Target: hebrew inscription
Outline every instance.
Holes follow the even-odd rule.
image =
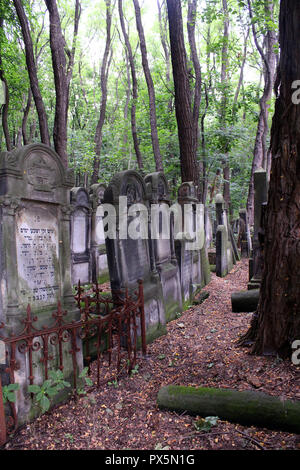
[[[39,307],[50,304],[56,303],[59,295],[59,288],[58,255],[59,245],[57,219],[50,211],[36,204],[33,207],[22,209],[16,219],[17,260],[20,285],[21,303],[26,307],[29,302],[32,308]]]

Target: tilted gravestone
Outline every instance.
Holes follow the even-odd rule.
[[[95,184],[90,187],[90,198],[92,206],[91,240],[91,261],[92,265],[91,269],[92,273],[92,281],[101,284],[109,281],[109,274],[106,249],[102,209],[101,205],[103,201],[106,185],[102,183]]]
[[[0,280],[1,284],[0,295],[0,319],[6,326],[4,332],[5,336],[18,334],[25,328],[22,322],[26,315],[26,308],[29,303],[36,318],[35,327],[39,329],[48,324],[53,324],[52,314],[57,308],[57,301],[62,302],[62,307],[69,312],[64,320],[77,320],[80,316],[73,297],[71,280],[70,227],[70,189],[74,186],[73,172],[64,168],[58,155],[50,148],[41,144],[34,144],[9,152],[2,152],[0,159],[0,207],[1,219],[0,242]],[[16,357],[19,367],[15,372],[15,381],[20,384],[20,390],[17,395],[19,422],[24,422],[30,414],[31,401],[26,398],[29,372],[25,354],[21,354],[17,348]],[[43,381],[41,358],[41,351],[33,353],[35,366],[34,375],[37,384]],[[72,375],[72,361],[68,344],[65,353],[64,373],[66,378]],[[49,354],[53,356],[51,363],[53,370],[58,368],[55,345],[49,345]],[[80,351],[78,351],[78,362],[80,363]]]
[[[106,231],[106,244],[111,287],[113,292],[127,287],[130,290],[136,290],[138,280],[143,280],[144,292],[144,303],[146,326],[146,337],[147,343],[166,332],[164,303],[160,279],[154,263],[154,257],[152,253],[153,245],[149,239],[150,227],[150,214],[146,191],[146,187],[143,179],[137,171],[128,170],[116,174],[113,178],[105,191],[103,209],[105,216],[104,227]],[[110,226],[105,221],[111,221]]]
[[[175,318],[182,310],[182,300],[179,268],[175,252],[174,237],[174,215],[170,209],[169,190],[167,181],[163,173],[157,172],[145,176],[145,182],[150,206],[151,224],[151,241],[153,248],[152,252],[154,258],[153,263],[158,271],[162,287],[166,318],[167,322]]]
[[[71,238],[71,256],[72,260],[71,269],[72,284],[77,286],[79,280],[82,285],[91,282],[91,255],[90,251],[91,239],[91,208],[88,191],[82,187],[78,188],[72,188],[70,195],[70,202],[73,207],[70,224]]]
[[[262,209],[264,204],[266,204],[268,196],[268,184],[267,173],[264,169],[260,168],[254,172],[254,226],[253,241],[252,258],[249,262],[249,268],[251,264],[252,269],[250,270],[250,281],[248,284],[248,289],[256,289],[260,287],[261,278],[262,274],[263,262],[261,242],[259,237],[262,221]]]

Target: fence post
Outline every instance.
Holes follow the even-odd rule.
[[[6,427],[5,414],[3,400],[2,388],[1,373],[0,374],[0,446],[4,445],[6,441],[7,437]],[[0,365],[2,364],[6,364],[5,351],[5,344],[4,342],[0,340]]]

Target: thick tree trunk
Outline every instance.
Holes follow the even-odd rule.
[[[162,159],[160,151],[158,135],[157,124],[155,94],[154,86],[148,62],[146,44],[142,22],[140,8],[138,0],[133,0],[135,10],[136,22],[140,43],[140,47],[141,51],[143,68],[148,90],[150,119],[151,137],[156,169],[156,171],[163,171],[163,166]]]
[[[181,177],[183,182],[194,181],[196,187],[199,185],[199,171],[195,151],[193,115],[191,101],[191,95],[188,70],[187,65],[187,59],[184,41],[181,5],[177,0],[167,0],[168,14],[172,64],[175,93],[175,105],[180,151]]]
[[[100,114],[96,129],[95,138],[95,156],[93,168],[93,172],[91,181],[92,185],[98,183],[100,164],[100,158],[102,145],[103,135],[102,130],[104,125],[106,113],[107,97],[107,89],[108,73],[110,65],[109,55],[111,48],[111,27],[112,17],[111,4],[111,0],[106,0],[106,41],[104,53],[102,61],[100,77],[101,87],[101,95]]]
[[[36,64],[34,56],[33,46],[28,22],[23,5],[21,0],[13,0],[14,4],[19,20],[21,27],[25,48],[26,61],[28,74],[29,75],[30,85],[36,108],[38,116],[40,135],[42,143],[50,146],[50,137],[49,133],[47,116],[44,104],[40,90],[39,85],[37,74]]]
[[[118,0],[118,5],[121,27],[127,51],[131,74],[132,84],[132,93],[131,116],[131,130],[135,153],[139,169],[141,170],[143,167],[143,162],[141,152],[139,147],[139,143],[137,134],[136,117],[136,105],[138,97],[138,86],[135,67],[133,55],[131,46],[128,35],[126,30],[123,12],[122,5],[122,0]]]
[[[254,338],[253,352],[259,354],[269,354],[280,355],[284,357],[291,353],[291,345],[293,341],[300,338],[300,220],[299,214],[300,188],[300,131],[299,127],[300,113],[300,106],[294,102],[292,83],[300,78],[300,31],[298,26],[300,22],[300,3],[293,0],[282,0],[280,10],[280,42],[281,52],[279,70],[280,91],[276,101],[271,134],[272,165],[271,170],[266,218],[264,249],[264,267],[258,309],[253,319],[251,328],[243,339]]]

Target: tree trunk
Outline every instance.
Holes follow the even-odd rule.
[[[266,49],[266,54],[258,43],[257,35],[254,23],[252,25],[254,41],[264,64],[264,91],[260,101],[260,112],[254,149],[253,154],[253,159],[250,179],[247,203],[247,209],[250,226],[254,224],[254,173],[259,167],[267,168],[267,164],[268,154],[266,146],[266,141],[269,129],[268,124],[268,118],[269,102],[271,98],[274,81],[276,55],[274,50],[274,46],[276,41],[276,37],[275,33],[272,29],[268,29],[265,37]],[[273,19],[273,10],[274,8],[273,1],[265,0],[265,9],[266,15],[269,15],[270,19]],[[250,0],[248,0],[248,4],[250,17],[252,20],[253,16]]]
[[[227,0],[222,0],[223,12],[224,19],[223,20],[223,42],[221,58],[221,81],[222,91],[220,115],[220,126],[224,133],[226,132],[227,124],[226,114],[228,102],[228,69],[229,65],[228,58],[229,26],[229,14]],[[221,139],[221,150],[224,155],[223,166],[223,174],[224,184],[223,195],[226,206],[228,209],[230,206],[230,170],[228,158],[229,146],[228,137],[224,135]]]
[[[126,30],[123,12],[122,5],[122,0],[118,0],[118,4],[119,14],[122,32],[124,37],[125,45],[127,50],[130,67],[132,83],[132,93],[131,116],[131,129],[136,158],[137,159],[138,167],[141,170],[143,167],[143,163],[142,156],[140,151],[137,133],[136,118],[136,105],[138,97],[138,86],[135,67],[133,55],[131,46],[128,35]]]
[[[292,83],[300,78],[300,31],[298,26],[300,22],[300,3],[292,0],[282,0],[280,10],[280,41],[281,53],[279,67],[279,74],[280,90],[276,101],[271,133],[271,141],[272,161],[266,217],[264,248],[264,265],[258,309],[253,319],[251,328],[242,340],[246,343],[247,339],[254,338],[253,352],[259,354],[271,354],[285,357],[291,354],[291,345],[293,341],[300,338],[300,235],[299,203],[300,199],[300,131],[299,127],[300,109],[293,98]]]
[[[92,185],[98,183],[100,164],[100,159],[102,143],[103,136],[102,135],[102,130],[104,125],[106,112],[107,98],[107,89],[108,73],[110,65],[109,55],[111,47],[111,27],[112,17],[111,4],[111,0],[106,0],[106,41],[104,53],[102,61],[100,78],[101,84],[101,95],[100,114],[96,129],[95,138],[95,153],[96,155],[94,161],[93,172],[91,181]]]
[[[44,104],[40,90],[39,85],[37,74],[36,64],[34,56],[33,47],[28,21],[25,13],[23,5],[21,0],[13,0],[14,4],[19,20],[21,27],[25,48],[26,61],[28,74],[29,75],[30,85],[36,108],[38,116],[39,125],[41,141],[46,145],[50,146],[50,137],[49,133],[47,116]]]
[[[28,91],[28,93],[26,107],[25,106],[22,122],[22,133],[23,141],[24,145],[30,144],[29,143],[29,141],[27,137],[27,122],[31,107],[32,99],[32,93],[30,88]]]
[[[199,184],[199,171],[195,152],[193,115],[191,101],[191,94],[187,64],[187,59],[184,41],[181,5],[177,0],[167,0],[169,24],[169,30],[171,50],[172,65],[175,91],[175,106],[180,152],[181,174],[182,182],[193,181],[197,188]]]
[[[75,51],[76,40],[78,32],[78,26],[80,15],[80,5],[78,0],[76,0],[75,9],[75,19],[74,26],[73,43],[71,51],[68,50],[62,31],[59,13],[56,0],[45,0],[46,5],[49,12],[50,26],[50,44],[54,77],[56,96],[55,116],[54,120],[53,137],[55,149],[61,158],[64,165],[68,167],[67,142],[67,128],[69,100],[69,88],[72,75]],[[66,53],[69,59],[68,64],[66,58]]]
[[[146,81],[148,90],[149,102],[150,119],[151,137],[156,169],[156,171],[163,171],[163,166],[162,159],[160,151],[157,128],[156,107],[154,86],[148,62],[146,44],[143,27],[142,25],[140,8],[138,0],[133,0],[135,10],[136,22],[140,43],[141,54],[142,56],[142,63]]]

